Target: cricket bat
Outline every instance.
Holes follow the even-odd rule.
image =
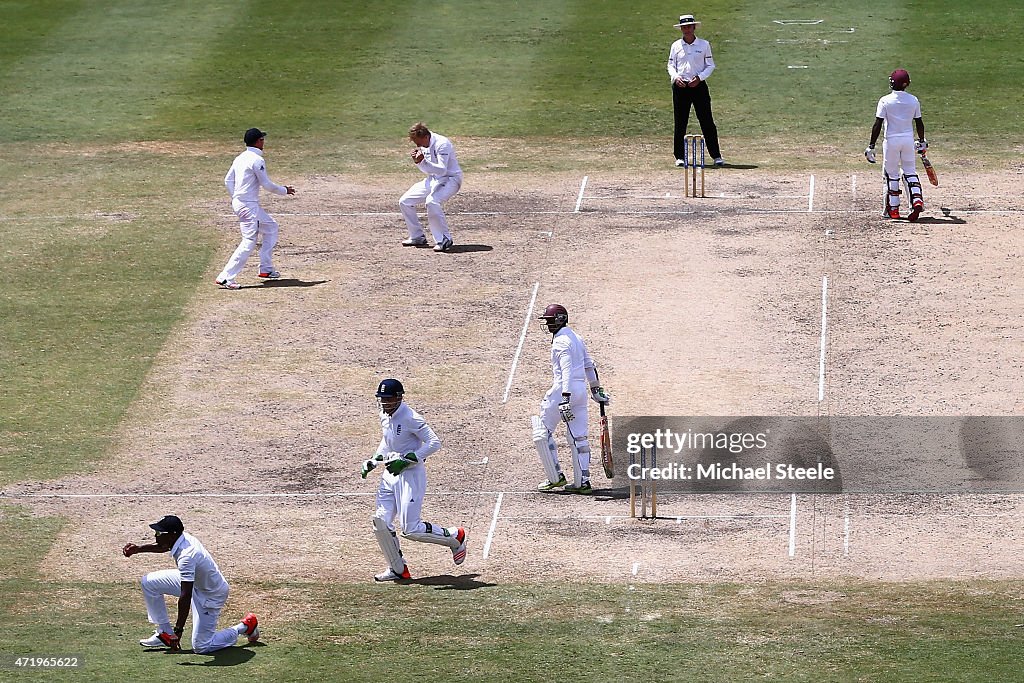
[[[608,420],[604,403],[600,403],[600,418],[601,434],[600,438],[601,448],[601,458],[605,474],[608,479],[613,479],[614,473],[613,465],[612,446],[610,436]]]
[[[921,151],[921,157],[924,168],[930,183],[934,186],[938,186],[939,184],[936,172],[931,162],[926,156],[925,151]]]
[[[600,438],[602,463],[605,474],[608,479],[613,479],[614,474],[613,463],[612,445],[610,437],[608,418],[606,414],[606,407],[605,403],[599,403],[600,415],[600,423],[601,433]],[[594,370],[596,380],[600,385],[600,381],[596,366]]]

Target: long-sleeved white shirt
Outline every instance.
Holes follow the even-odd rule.
[[[259,202],[259,190],[261,186],[272,192],[281,195],[287,195],[287,188],[271,181],[267,174],[262,150],[254,147],[247,147],[245,151],[239,154],[234,160],[224,179],[225,185],[233,200],[238,200],[245,203]]]
[[[422,464],[429,455],[440,449],[441,442],[422,416],[406,404],[402,402],[392,416],[380,410],[380,418],[383,436],[376,454],[386,456],[392,452],[401,454],[414,453]]]
[[[883,119],[885,139],[889,139],[903,137],[913,139],[914,135],[914,119],[922,117],[920,103],[917,97],[905,91],[893,91],[879,99],[876,111],[876,117]]]
[[[552,365],[553,381],[553,386],[560,388],[561,393],[585,393],[588,383],[596,386],[596,374],[594,370],[594,363],[583,339],[567,326],[560,329],[553,337],[550,356]]]
[[[698,76],[702,81],[706,81],[715,68],[711,47],[709,41],[696,37],[693,43],[687,44],[682,38],[676,41],[671,45],[667,68],[672,83],[681,76],[685,81],[690,81],[694,76]]]
[[[461,184],[463,173],[457,161],[454,146],[447,137],[431,132],[430,140],[428,146],[420,148],[424,155],[424,159],[417,166],[421,171],[438,180],[448,177],[456,178]]]

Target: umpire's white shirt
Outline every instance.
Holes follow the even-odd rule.
[[[693,43],[688,44],[681,38],[672,44],[667,66],[668,73],[673,83],[679,76],[689,82],[695,76],[699,76],[702,81],[706,81],[715,68],[710,43],[706,40],[696,37]]]
[[[429,455],[440,449],[441,442],[422,416],[410,407],[403,401],[392,416],[380,410],[380,418],[383,436],[376,454],[387,456],[389,452],[404,454],[412,452],[416,454],[418,460],[423,463]]]
[[[922,117],[919,99],[913,95],[904,91],[894,91],[879,99],[876,111],[876,117],[884,119],[885,139],[908,137],[912,140],[914,135],[913,128],[914,119]]]
[[[287,188],[277,184],[269,179],[266,169],[262,150],[254,147],[247,147],[245,151],[239,154],[234,160],[224,179],[225,186],[232,198],[246,204],[257,203],[259,199],[259,190],[261,186],[272,192],[281,195],[287,195]]]
[[[423,172],[432,178],[438,180],[442,180],[446,178],[455,178],[461,185],[463,173],[457,161],[453,143],[446,137],[432,132],[428,146],[421,148],[425,158],[416,166]]]
[[[193,582],[193,601],[201,606],[221,609],[227,600],[229,589],[226,581],[212,557],[198,539],[187,533],[183,533],[171,549],[171,555],[175,560],[182,582]]]
[[[553,375],[553,385],[549,393],[556,391],[573,394],[573,399],[579,400],[581,396],[586,399],[588,375],[593,372],[594,363],[582,338],[565,325],[553,337],[550,356]]]

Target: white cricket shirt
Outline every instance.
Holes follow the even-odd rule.
[[[884,119],[884,133],[886,138],[908,137],[914,139],[914,119],[922,116],[919,100],[913,95],[905,91],[893,91],[879,99],[876,111],[876,117]]]
[[[234,160],[224,180],[225,185],[232,199],[247,203],[258,202],[259,198],[259,190],[261,186],[272,192],[281,195],[287,195],[287,188],[277,184],[270,180],[267,174],[262,150],[254,147],[247,147],[245,151],[239,154]]]
[[[441,442],[422,416],[410,407],[403,401],[393,415],[388,415],[382,409],[379,414],[383,436],[377,451],[378,455],[386,455],[390,452],[404,454],[414,452],[422,464],[429,455],[440,449]]]
[[[416,166],[422,171],[432,177],[439,180],[450,177],[456,178],[461,184],[463,173],[457,161],[454,147],[450,140],[444,136],[432,132],[428,146],[421,148],[425,158]]]
[[[183,582],[188,581],[194,583],[193,589],[197,603],[204,606],[221,607],[227,599],[229,588],[215,561],[198,539],[187,533],[182,533],[170,551],[176,563]]]

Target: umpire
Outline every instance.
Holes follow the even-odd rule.
[[[725,164],[720,151],[717,129],[713,118],[710,93],[706,81],[715,68],[710,42],[695,36],[695,28],[701,24],[691,15],[682,15],[675,27],[681,29],[682,37],[671,45],[667,66],[672,85],[674,116],[674,146],[675,166],[680,167],[685,165],[685,138],[691,104],[695,111],[708,152],[717,167]]]

